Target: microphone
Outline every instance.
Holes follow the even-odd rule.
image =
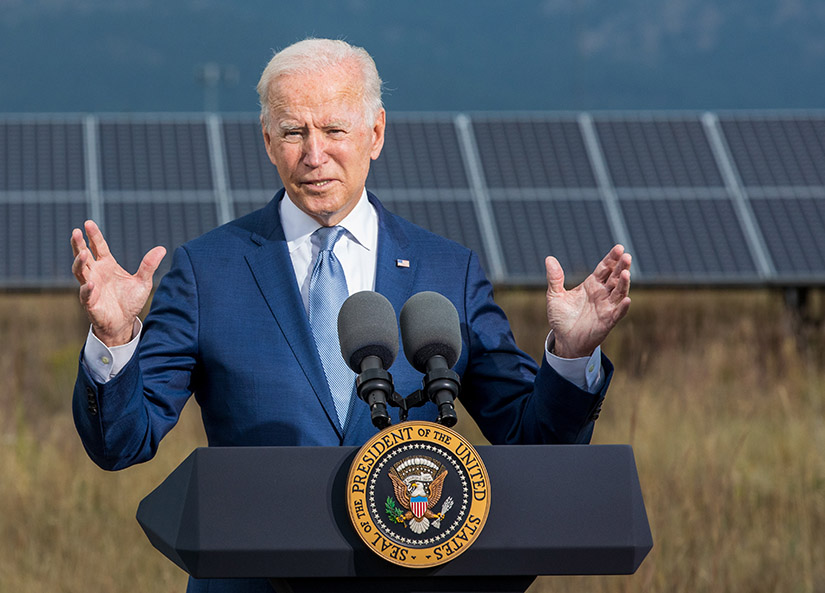
[[[372,291],[361,291],[349,296],[340,309],[338,317],[338,333],[342,356],[350,368],[359,375],[356,380],[357,395],[370,406],[372,423],[380,430],[389,426],[391,422],[387,409],[387,400],[393,401],[394,391],[392,376],[385,370],[393,364],[398,352],[398,329],[395,312],[392,305],[384,296]]]
[[[454,305],[444,296],[435,292],[426,291],[415,294],[407,300],[400,313],[400,323],[403,347],[408,360],[415,369],[425,374],[424,381],[424,393],[438,408],[439,412],[438,423],[450,427],[456,424],[457,417],[453,403],[459,392],[460,380],[458,374],[451,370],[460,356],[462,344],[458,314]]]

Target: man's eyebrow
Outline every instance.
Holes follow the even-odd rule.
[[[337,120],[326,123],[323,127],[326,129],[337,128],[349,129],[352,125],[351,122],[343,120]]]
[[[296,121],[284,120],[278,122],[278,128],[283,131],[288,131],[292,130],[301,129],[304,127]]]

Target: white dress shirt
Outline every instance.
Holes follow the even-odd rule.
[[[369,203],[365,189],[360,200],[349,214],[339,223],[346,231],[334,245],[333,252],[343,266],[349,295],[366,290],[374,290],[377,258],[376,254],[378,238],[378,217],[374,207]],[[305,310],[309,310],[309,284],[312,271],[320,249],[319,244],[311,240],[312,234],[321,226],[318,222],[295,206],[291,199],[286,198],[280,202],[280,214],[288,249]]]
[[[377,259],[378,219],[376,209],[369,203],[365,189],[358,203],[349,215],[338,224],[347,230],[332,249],[344,268],[349,294],[365,290],[374,290]],[[320,246],[311,240],[312,233],[322,225],[302,211],[287,196],[279,205],[282,224],[293,268],[305,310],[308,311],[309,278]],[[129,361],[136,351],[142,326],[140,320],[136,320],[133,330],[133,339],[127,344],[110,348],[106,346],[95,336],[90,328],[84,351],[83,361],[93,378],[102,384],[115,377]],[[545,356],[549,364],[563,377],[582,389],[591,393],[598,392],[604,382],[599,347],[588,357],[565,359],[552,355],[553,339],[551,331],[545,343]]]

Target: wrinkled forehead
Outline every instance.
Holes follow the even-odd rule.
[[[341,67],[307,72],[284,73],[271,81],[268,97],[270,115],[277,120],[290,119],[302,119],[310,115],[314,118],[328,119],[332,121],[343,120],[364,120],[365,112],[365,95],[360,73],[356,70]]]

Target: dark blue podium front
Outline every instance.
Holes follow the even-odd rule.
[[[490,477],[490,511],[484,530],[469,550],[446,564],[427,569],[411,569],[390,564],[370,551],[352,528],[346,506],[345,481],[357,448],[307,447],[201,448],[194,451],[170,476],[141,502],[136,516],[154,547],[195,578],[266,577],[282,591],[360,590],[367,586],[396,591],[524,591],[536,575],[633,574],[653,546],[632,450],[625,445],[539,446],[477,447]]]

